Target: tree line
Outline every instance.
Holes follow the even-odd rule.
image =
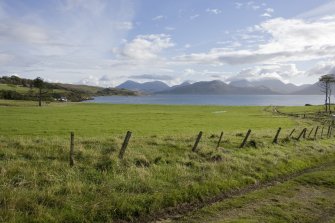
[[[6,76],[0,77],[0,84],[6,84],[12,86],[20,86],[28,88],[28,90],[24,92],[20,92],[15,90],[0,89],[0,99],[13,100],[29,100],[38,101],[40,107],[43,101],[52,101],[65,99],[68,101],[77,102],[90,99],[95,96],[123,95],[128,96],[134,96],[139,95],[137,92],[124,89],[94,87],[90,90],[86,88],[91,86],[54,83],[48,82],[39,77],[32,80],[18,77],[13,75],[14,76]]]

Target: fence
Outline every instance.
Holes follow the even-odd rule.
[[[282,139],[280,142],[280,134],[283,128],[279,127],[277,130],[272,140],[272,144],[276,144],[283,143],[293,140],[299,141],[303,139],[316,140],[318,139],[317,135],[320,128],[320,126],[316,126],[316,128],[312,127],[307,136],[308,128],[303,128],[301,132],[295,138],[293,135],[296,130],[295,128],[291,131],[289,135],[282,137]],[[118,158],[123,159],[132,135],[132,131],[127,131],[126,135],[123,142],[119,152]],[[74,139],[74,132],[70,132],[70,153],[69,164],[71,167],[74,166],[75,142]],[[252,130],[249,128],[240,145],[235,147],[241,149],[247,146]],[[201,130],[197,136],[195,140],[194,144],[192,148],[192,152],[199,152],[198,146],[204,133]],[[333,136],[333,126],[327,126],[327,131],[326,138],[329,138]],[[218,148],[221,146],[224,133],[222,131],[218,140],[216,148]],[[323,139],[325,126],[322,126],[319,139]],[[314,134],[312,134],[313,132],[314,130]]]

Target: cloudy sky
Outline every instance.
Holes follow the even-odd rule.
[[[278,78],[284,81],[297,84],[314,83],[321,74],[335,73],[335,0],[256,0],[250,1],[234,0],[77,0],[0,0],[0,75],[18,75],[22,77],[33,78],[39,76],[49,81],[73,83],[82,83],[106,86],[114,86],[128,79],[141,82],[156,80],[161,80],[171,85],[185,81],[216,80],[229,81],[240,79]]]

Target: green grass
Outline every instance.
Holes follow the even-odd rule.
[[[27,93],[31,90],[36,91],[38,90],[35,88],[31,89],[27,87],[20,86],[14,85],[4,84],[0,84],[0,90],[8,90],[17,91],[19,93]]]
[[[0,84],[0,90],[8,90],[15,91],[19,93],[25,94],[31,91],[36,93],[37,91],[38,93],[38,88],[31,88],[22,86],[7,84]],[[52,89],[54,90],[49,90],[50,92],[57,93],[62,93],[66,92],[66,90],[58,89]]]
[[[286,128],[290,128],[294,126],[296,122],[291,119],[281,116],[273,116],[270,112],[264,111],[264,107],[236,107],[214,106],[174,106],[152,105],[115,105],[93,104],[62,104],[52,104],[48,106],[40,108],[36,107],[24,107],[10,106],[0,109],[0,117],[2,121],[0,128],[1,135],[48,135],[52,136],[67,135],[72,131],[81,136],[111,136],[117,134],[123,134],[128,130],[132,130],[135,136],[166,135],[192,135],[197,134],[201,129],[207,133],[214,133],[218,134],[222,131],[232,132],[237,131],[245,132],[250,128],[255,131],[261,130],[267,131],[271,134],[279,127]]]
[[[210,222],[214,223],[243,222],[300,222],[304,223],[325,222],[334,222],[335,218],[335,165],[334,163],[329,166],[300,176],[286,182],[278,184],[274,186],[254,191],[245,195],[227,199],[189,214],[183,218],[178,220],[178,222]]]
[[[104,88],[95,86],[81,85],[77,85],[69,84],[57,83],[56,85],[64,87],[68,89],[72,89],[82,91],[88,92],[94,94],[96,94],[98,91],[103,89]]]
[[[200,202],[216,195],[266,181],[326,162],[335,160],[334,139],[294,141],[283,139],[293,127],[301,128],[315,124],[310,121],[274,115],[264,107],[191,106],[131,105],[117,105],[58,103],[48,105],[41,108],[24,103],[0,101],[0,221],[17,222],[103,222],[118,220],[132,221],[177,205],[181,203]],[[69,138],[69,131],[75,131],[75,166],[71,169],[68,164]],[[131,130],[133,134],[123,161],[117,158],[126,130]],[[249,127],[253,130],[251,137],[257,148],[250,146],[244,149],[237,149]],[[199,129],[205,132],[200,144],[198,152],[190,152]],[[280,125],[283,129],[279,145],[272,145],[273,136]],[[215,149],[219,134],[223,130],[225,134],[220,148]]]
[[[316,106],[290,106],[286,107],[280,106],[277,107],[278,110],[284,112],[289,113],[306,114],[315,112],[319,112],[319,111],[323,112],[325,108],[324,107],[323,105],[320,105]],[[332,108],[333,110],[333,105]]]

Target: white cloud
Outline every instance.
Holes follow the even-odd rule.
[[[241,50],[236,50],[224,48],[214,48],[206,53],[195,53],[178,56],[176,59],[183,62],[209,64],[230,64],[232,65],[241,64],[262,63],[267,62],[274,63],[290,61],[303,61],[331,57],[335,54],[335,19],[311,21],[306,21],[298,19],[289,19],[277,18],[269,20],[260,24],[255,35],[252,35],[254,39],[256,34],[260,36],[268,35],[271,37],[264,43],[260,42],[256,48],[251,50],[247,49]]]
[[[268,18],[272,17],[272,15],[268,13],[265,13],[261,14],[261,17],[268,17]]]
[[[268,13],[273,13],[274,11],[274,9],[272,8],[267,8],[264,10]]]
[[[266,44],[261,46],[261,51],[264,52],[293,51],[307,51],[310,49],[319,50],[326,47],[335,46],[335,20],[325,21],[320,21],[308,22],[303,20],[295,19],[289,19],[278,18],[269,20],[261,24],[262,29],[266,32],[270,34],[273,38]]]
[[[196,73],[196,71],[194,69],[188,68],[184,70],[184,74],[188,75],[192,75]]]
[[[99,86],[99,78],[96,77],[92,75],[89,76],[79,81],[78,84],[88,85],[95,86]]]
[[[243,79],[248,79],[246,80],[252,81],[262,79],[274,78],[287,82],[287,80],[293,77],[304,74],[303,73],[303,72],[298,70],[295,64],[269,64],[265,65],[261,65],[243,69],[236,75],[227,78],[227,81],[231,81]]]
[[[223,12],[219,9],[215,9],[207,8],[206,11],[208,13],[218,15],[216,14],[220,14]]]
[[[108,75],[104,75],[100,77],[100,78],[95,75],[89,75],[89,76],[80,80],[80,81],[76,83],[79,84],[94,86],[111,87],[115,85],[115,83]]]
[[[327,74],[335,74],[335,59],[331,59],[333,60],[322,61],[318,63],[312,68],[307,71],[306,70],[306,75],[311,76],[319,76]]]
[[[46,30],[38,26],[30,24],[28,24],[17,21],[0,20],[0,40],[9,42],[18,41],[37,44],[46,43],[50,40],[50,36],[48,34]]]
[[[274,9],[272,8],[268,8],[264,9],[265,12],[259,16],[263,17],[270,18],[272,17],[272,13],[274,13]]]
[[[265,3],[259,4],[258,4],[253,1],[249,1],[247,2],[235,2],[234,5],[235,3],[235,8],[237,9],[246,8],[244,9],[258,10],[265,7],[266,5]]]
[[[106,52],[110,49],[115,48],[133,27],[134,5],[130,0],[117,0],[113,1],[103,0],[92,1],[76,0],[64,0],[60,1],[51,1],[50,4],[43,5],[43,13],[41,13],[41,9],[32,7],[27,3],[17,4],[10,1],[0,1],[0,64],[6,66],[0,67],[1,71],[8,73],[21,73],[28,77],[41,76],[46,79],[55,79],[54,76],[65,81],[74,82],[83,78],[88,72],[92,75],[98,75],[109,72],[110,68],[106,60],[111,58]],[[48,19],[52,14],[53,20]]]
[[[243,4],[244,3],[237,2],[233,3],[235,4],[235,8],[239,9],[242,8]]]
[[[193,20],[199,17],[201,15],[197,14],[196,14],[189,17],[191,18],[189,19]]]
[[[324,17],[328,15],[330,15],[334,16],[335,14],[335,1],[328,1],[330,2],[320,5],[320,6],[313,9],[309,11],[303,13],[297,16],[297,18],[319,18]]]
[[[130,59],[142,60],[146,60],[153,59],[157,58],[159,53],[163,50],[174,46],[174,43],[172,41],[170,36],[165,34],[153,34],[149,35],[139,35],[134,39],[130,42],[125,44],[126,45],[122,48],[120,54]]]
[[[166,19],[166,17],[162,15],[157,15],[159,16],[155,16],[155,17],[151,19],[154,21],[156,21]]]

